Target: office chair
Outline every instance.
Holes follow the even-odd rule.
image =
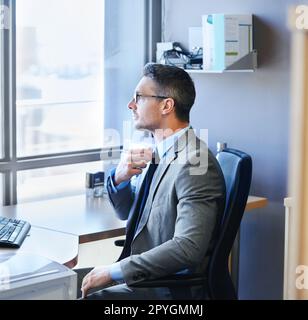
[[[184,274],[177,274],[163,278],[136,283],[131,287],[168,287],[172,292],[176,292],[176,289],[198,286],[205,288],[205,298],[209,299],[230,300],[238,299],[231,279],[228,266],[229,256],[237,233],[239,229],[242,217],[245,209],[250,187],[252,172],[252,161],[250,156],[243,152],[233,149],[227,148],[218,153],[217,158],[222,170],[225,179],[226,189],[226,206],[220,224],[217,226],[218,230],[217,239],[212,253],[210,257],[208,267],[205,274]]]

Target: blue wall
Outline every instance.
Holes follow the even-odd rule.
[[[253,161],[253,176],[251,194],[268,197],[270,203],[266,208],[247,212],[242,222],[241,235],[240,278],[239,295],[241,299],[281,299],[283,290],[284,211],[283,199],[287,194],[287,189],[290,85],[290,33],[287,27],[287,9],[290,4],[308,4],[307,0],[302,1],[280,0],[271,1],[259,0],[218,0],[214,1],[196,0],[164,0],[163,37],[164,41],[178,41],[188,48],[188,27],[201,26],[201,15],[209,13],[251,13],[255,15],[255,47],[259,52],[258,61],[259,67],[255,73],[237,73],[193,75],[197,91],[197,99],[192,111],[191,124],[197,128],[207,128],[209,132],[209,147],[215,152],[217,141],[226,141],[230,147],[239,148],[251,154]]]

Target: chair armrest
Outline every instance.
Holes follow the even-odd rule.
[[[121,239],[114,241],[115,246],[122,247],[124,247],[125,239]]]
[[[173,275],[153,280],[148,280],[137,283],[130,285],[132,287],[137,287],[141,288],[146,287],[177,287],[190,286],[205,285],[206,283],[206,277],[202,275],[198,274],[189,275],[185,274],[186,275]]]

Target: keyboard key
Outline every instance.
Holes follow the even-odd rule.
[[[9,235],[8,233],[4,235],[1,239],[1,241],[7,241],[9,239],[10,233]]]
[[[15,239],[18,235],[19,234],[21,229],[20,228],[16,228],[15,230],[11,235],[9,239],[10,242],[11,240],[11,242],[15,240]]]
[[[2,236],[3,236],[8,232],[9,228],[10,227],[6,226],[1,230],[0,235],[0,240]]]

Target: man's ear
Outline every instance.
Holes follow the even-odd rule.
[[[169,114],[174,111],[175,105],[175,103],[173,99],[172,98],[168,98],[163,101],[162,110],[161,108],[162,112],[162,115],[166,115]]]

